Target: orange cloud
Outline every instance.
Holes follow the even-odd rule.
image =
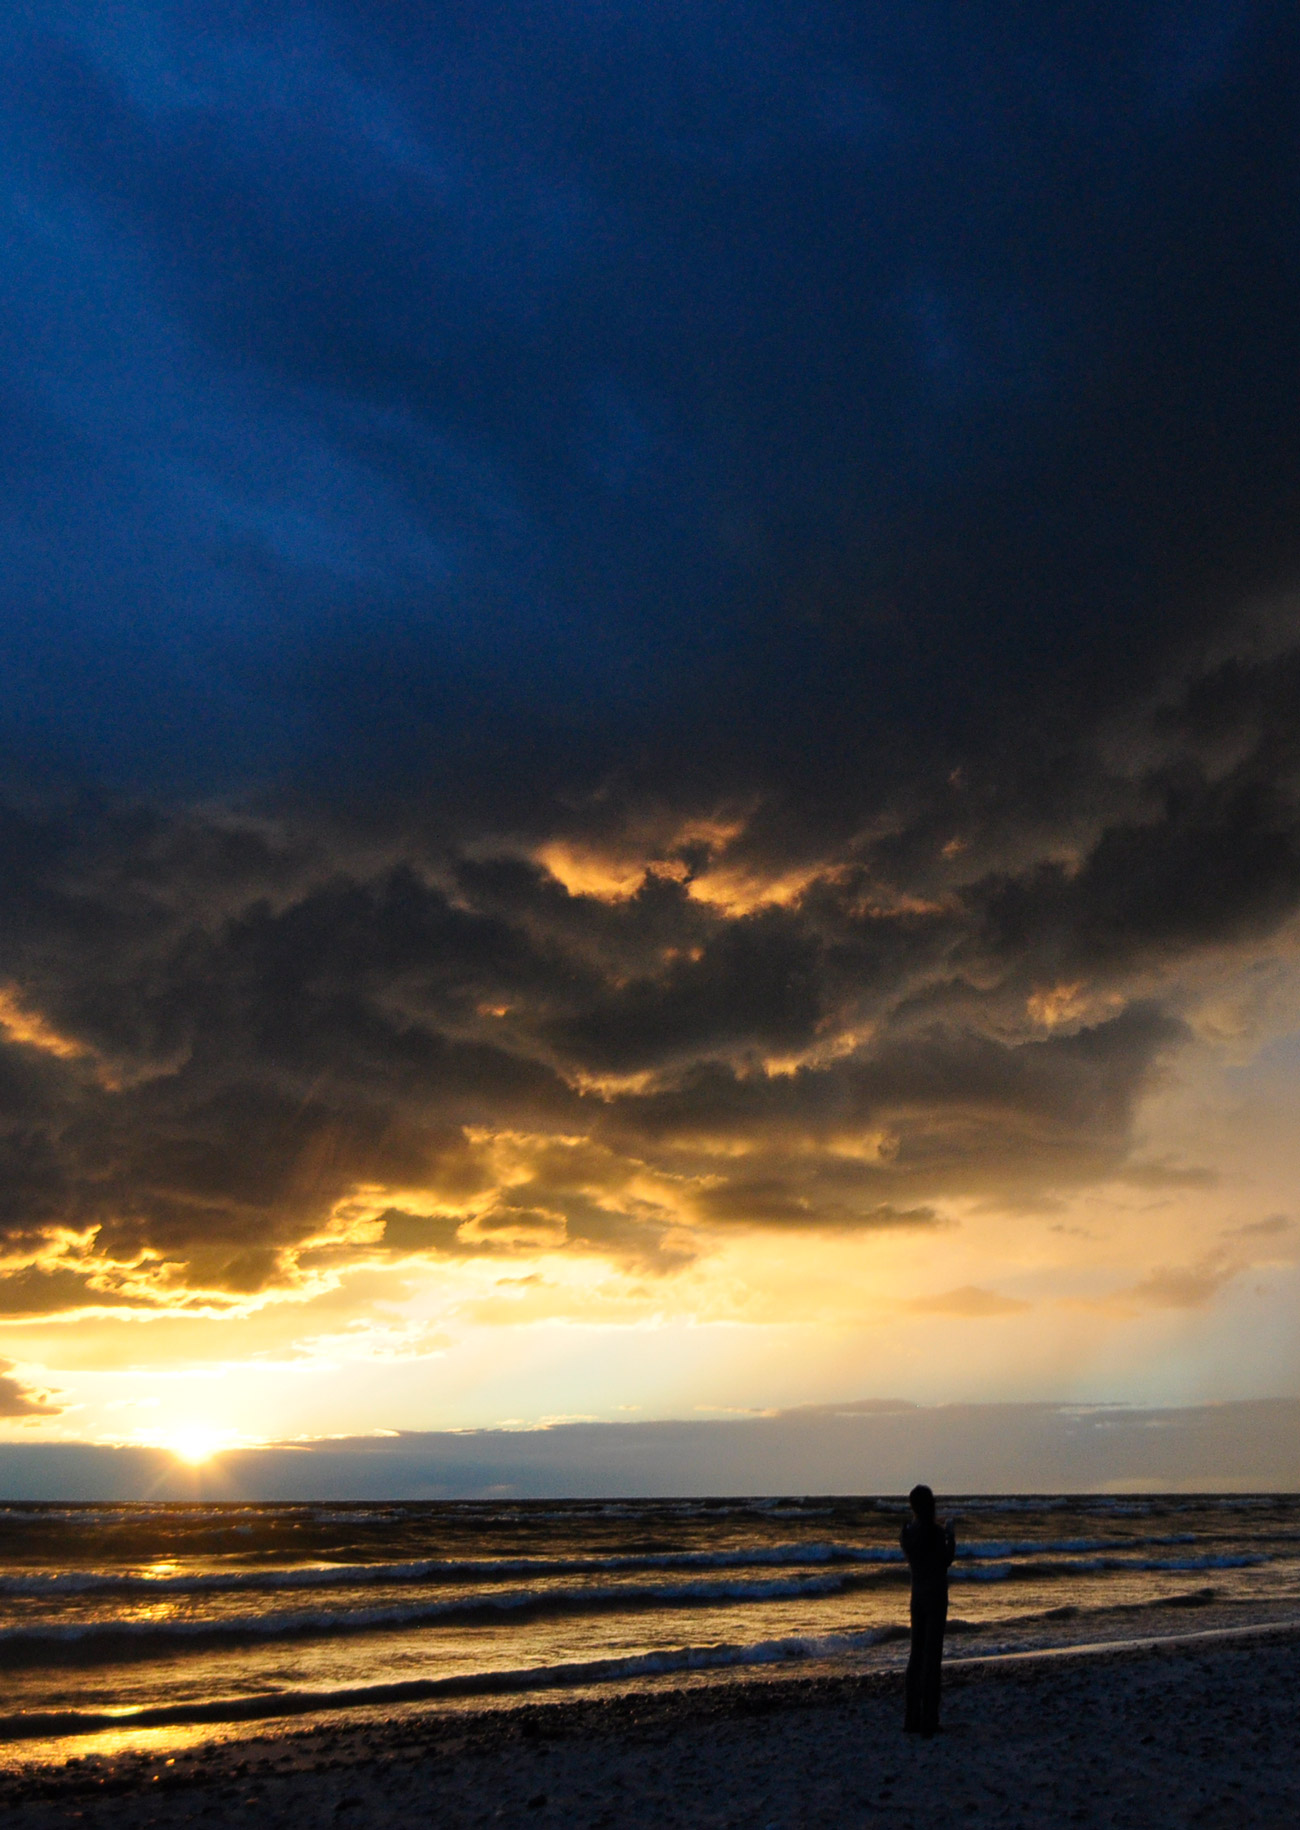
[[[9,1042],[33,1047],[62,1059],[72,1059],[84,1056],[91,1052],[84,1043],[60,1033],[41,1015],[25,1005],[15,985],[0,987],[0,1028]]]
[[[1022,1313],[1032,1307],[1028,1302],[972,1285],[968,1285],[927,1297],[913,1299],[907,1306],[918,1313],[941,1314],[970,1319],[991,1317]]]
[[[51,1417],[59,1415],[63,1408],[50,1393],[36,1390],[14,1376],[14,1363],[7,1360],[0,1360],[0,1418],[30,1418]]]

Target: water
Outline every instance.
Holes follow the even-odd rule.
[[[900,1659],[907,1615],[907,1574],[897,1542],[905,1507],[871,1498],[799,1500],[267,1505],[0,1506],[0,1740],[11,1748],[83,1744],[83,1737],[282,1719],[367,1706],[627,1687],[686,1672],[704,1683],[770,1668],[860,1669]],[[950,1653],[1016,1650],[1300,1615],[1300,1496],[972,1499],[951,1502],[960,1541],[952,1588]]]

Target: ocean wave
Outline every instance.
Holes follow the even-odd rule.
[[[1009,1558],[1040,1555],[1097,1552],[1121,1553],[1139,1550],[1143,1548],[1196,1544],[1198,1535],[1191,1532],[1130,1537],[1119,1543],[1113,1536],[1104,1538],[1091,1537],[1027,1540],[1004,1542],[983,1540],[959,1542],[956,1554],[959,1560],[970,1559],[1005,1560]]]
[[[1109,1539],[1085,1538],[1051,1540],[1026,1540],[1006,1543],[979,1541],[958,1544],[957,1560],[980,1560],[1003,1561],[1011,1558],[1029,1555],[1058,1554],[1099,1551],[1109,1548],[1113,1541]]]
[[[94,1662],[155,1656],[160,1652],[227,1644],[243,1644],[447,1625],[459,1625],[550,1615],[731,1605],[827,1595],[841,1591],[852,1580],[847,1575],[827,1574],[771,1580],[501,1591],[421,1604],[197,1618],[118,1618],[16,1625],[0,1628],[0,1667],[63,1662]]]
[[[155,1595],[372,1586],[611,1573],[737,1569],[830,1564],[903,1564],[903,1553],[897,1548],[815,1543],[710,1551],[637,1552],[582,1556],[422,1559],[383,1563],[319,1564],[291,1567],[156,1573],[148,1571],[82,1570],[14,1572],[0,1576],[0,1595],[41,1595],[105,1593]]]
[[[13,1570],[0,1577],[0,1596],[75,1596],[99,1594],[154,1596],[335,1589],[612,1574],[733,1570],[826,1565],[901,1566],[904,1560],[900,1548],[823,1541],[715,1550],[652,1551],[543,1557],[423,1558],[367,1563],[315,1563],[310,1565],[161,1572],[137,1569]],[[1084,1538],[961,1543],[957,1563],[1004,1563],[1015,1559],[1137,1549],[1144,1543],[1156,1545],[1195,1542],[1190,1533],[1174,1537],[1150,1538],[1117,1548],[1110,1539]],[[1183,1567],[1183,1563],[1153,1564],[1149,1567]],[[1126,1557],[1127,1567],[1139,1567]]]
[[[347,1710],[479,1697],[521,1695],[549,1689],[598,1687],[661,1677],[822,1661],[846,1661],[910,1637],[906,1626],[891,1624],[852,1632],[789,1636],[749,1642],[678,1646],[637,1654],[323,1690],[291,1690],[109,1710],[75,1709],[21,1711],[0,1718],[0,1742],[88,1734],[326,1715]],[[1300,1627],[1300,1621],[1285,1621],[1198,1632],[1163,1634],[1159,1638],[1175,1643]],[[1002,1621],[1002,1631],[1051,1619],[1086,1615],[1094,1610],[1067,1608]],[[1023,1647],[994,1645],[982,1658],[1007,1652],[1072,1653],[1070,1645]],[[955,1634],[984,1632],[980,1624],[953,1620],[949,1628]],[[1151,1643],[1126,1636],[1108,1644]]]
[[[204,1647],[531,1619],[539,1617],[716,1606],[737,1607],[794,1599],[815,1599],[875,1586],[889,1571],[869,1573],[846,1568],[762,1578],[655,1583],[627,1583],[500,1589],[404,1603],[162,1618],[122,1616],[25,1622],[0,1627],[0,1667],[71,1662],[112,1662]],[[1268,1561],[1255,1553],[1177,1558],[1099,1557],[1051,1561],[968,1563],[951,1571],[955,1582],[1049,1581],[1102,1575],[1242,1569]]]
[[[1055,1562],[1038,1561],[991,1563],[981,1567],[954,1567],[949,1574],[957,1582],[987,1582],[1021,1579],[1045,1580],[1103,1574],[1182,1572],[1254,1568],[1272,1561],[1261,1553],[1214,1553],[1199,1556],[1167,1558],[1116,1555],[1091,1557],[1077,1557]]]
[[[908,1637],[908,1628],[892,1625],[852,1632],[818,1636],[792,1636],[755,1642],[686,1646],[608,1658],[322,1691],[290,1691],[108,1711],[75,1710],[21,1712],[0,1718],[0,1740],[263,1719],[450,1698],[519,1693],[548,1688],[571,1688],[696,1672],[848,1657],[879,1645]]]

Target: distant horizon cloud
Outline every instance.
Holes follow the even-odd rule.
[[[30,1502],[601,1499],[841,1494],[904,1495],[919,1478],[947,1495],[1300,1490],[1300,1399],[1157,1408],[1040,1404],[924,1406],[890,1401],[805,1406],[759,1417],[561,1424],[529,1430],[394,1433],[212,1451],[201,1458],[156,1447],[42,1443],[0,1444],[0,1503]]]

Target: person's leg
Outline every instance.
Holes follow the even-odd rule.
[[[922,1733],[930,1734],[936,1731],[939,1725],[942,1661],[947,1609],[947,1596],[937,1597],[926,1612],[920,1685],[921,1695],[920,1723]]]
[[[925,1650],[925,1614],[913,1601],[911,1612],[911,1646],[905,1677],[905,1732],[916,1733],[921,1731],[923,1719],[923,1681]]]

